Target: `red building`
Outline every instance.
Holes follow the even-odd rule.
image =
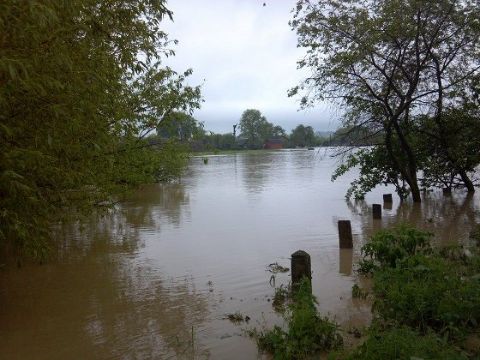
[[[268,139],[264,144],[264,149],[283,149],[283,140],[281,139]]]

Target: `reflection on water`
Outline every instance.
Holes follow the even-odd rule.
[[[438,244],[466,243],[470,229],[479,216],[478,194],[473,197],[458,193],[446,198],[440,193],[426,193],[423,204],[401,203],[396,198],[391,206],[383,205],[383,220],[372,220],[371,203],[381,203],[383,193],[393,193],[392,188],[379,188],[368,195],[365,201],[345,201],[344,196],[355,170],[333,184],[330,179],[336,160],[323,151],[283,151],[212,156],[206,166],[200,158],[194,158],[186,175],[176,184],[145,186],[118,206],[118,210],[101,218],[96,217],[59,229],[59,258],[44,266],[29,266],[19,269],[5,269],[0,272],[0,354],[6,359],[99,359],[202,358],[256,359],[258,355],[255,344],[243,335],[242,329],[282,322],[270,306],[273,293],[265,267],[273,261],[290,268],[289,255],[301,248],[311,254],[313,290],[319,301],[319,310],[333,317],[346,328],[364,323],[370,319],[369,305],[350,297],[353,281],[360,281],[353,270],[361,246],[373,232],[399,222],[409,222],[435,233]],[[354,250],[339,250],[338,245],[337,222],[342,219],[352,220]],[[235,325],[224,319],[225,314],[238,312],[251,318],[250,324]],[[288,273],[276,276],[276,285],[289,283]]]
[[[264,189],[268,182],[269,177],[272,176],[272,170],[279,168],[274,164],[280,161],[280,159],[271,153],[265,156],[260,155],[244,157],[246,156],[241,156],[242,178],[244,187],[248,193],[254,194],[261,193]]]
[[[182,211],[188,208],[189,199],[188,195],[185,191],[184,185],[180,184],[168,184],[162,185],[156,184],[154,185],[145,186],[128,199],[130,201],[123,203],[123,213],[125,217],[125,222],[132,227],[143,228],[157,229],[161,222],[157,217],[162,217],[166,218],[164,221],[179,227],[181,222]]]
[[[117,234],[105,234],[105,223],[88,246],[88,251],[78,256],[65,258],[59,263],[53,263],[39,267],[29,266],[16,270],[3,273],[1,277],[0,308],[0,351],[4,359],[111,359],[192,358],[194,352],[198,355],[208,355],[208,349],[197,344],[194,351],[195,340],[199,337],[192,329],[203,322],[208,316],[212,295],[208,292],[197,290],[193,277],[169,278],[159,272],[155,263],[140,261],[134,256],[136,248],[115,240]],[[121,233],[119,238],[134,236]]]
[[[383,217],[383,221],[373,220],[366,201],[354,202],[348,202],[348,205],[354,215],[367,214],[369,215],[360,217],[362,232],[366,237],[382,228],[388,227],[398,223],[408,223],[431,232],[434,234],[434,241],[439,245],[448,245],[460,243],[460,244],[469,245],[469,234],[473,226],[479,217],[479,206],[475,202],[475,197],[470,194],[458,193],[451,196],[446,196],[439,192],[434,192],[424,195],[422,203],[404,202],[398,202],[390,209],[384,206]]]
[[[353,249],[339,249],[339,273],[348,276],[352,274],[353,258]]]

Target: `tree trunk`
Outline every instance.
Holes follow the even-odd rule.
[[[415,175],[415,180],[411,182],[413,183],[411,184],[409,184],[411,189],[413,201],[417,203],[421,203],[422,202],[421,197],[421,195],[417,180]]]
[[[473,193],[475,192],[475,188],[472,181],[471,180],[468,176],[465,170],[460,170],[459,173],[469,193]]]
[[[401,174],[405,182],[406,181],[410,188],[414,202],[420,203],[421,199],[420,190],[418,184],[416,172],[416,166],[415,161],[413,164],[410,162],[407,169],[402,165],[398,162],[393,151],[391,140],[391,128],[389,125],[386,129],[386,134],[385,143],[390,159],[394,164],[396,168]],[[413,152],[412,155],[409,159],[413,158]],[[400,196],[402,200],[404,199]]]
[[[417,164],[415,155],[396,119],[392,119],[392,124],[400,142],[400,146],[402,150],[406,153],[407,157],[407,163],[403,171],[406,180],[411,190],[413,199],[414,202],[419,203],[421,202],[421,198],[420,191],[418,184],[417,175]]]

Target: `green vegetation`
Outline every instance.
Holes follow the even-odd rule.
[[[279,126],[277,126],[267,121],[260,111],[255,109],[247,109],[242,114],[239,125],[241,132],[240,136],[246,139],[246,143],[245,144],[247,148],[253,149],[258,148],[262,148],[264,144],[268,139],[273,138],[281,139],[281,138],[285,137],[285,130]]]
[[[274,359],[305,359],[320,351],[325,351],[335,349],[342,345],[342,338],[338,332],[338,326],[327,318],[321,317],[318,313],[315,304],[316,302],[314,297],[311,293],[311,287],[309,279],[304,279],[293,296],[292,301],[284,315],[287,327],[286,331],[277,325],[272,330],[257,331],[256,329],[250,332],[251,336],[256,338],[258,346],[261,350],[273,354]]]
[[[360,174],[358,178],[352,181],[351,185],[346,194],[347,198],[363,199],[365,195],[379,184],[394,184],[397,193],[403,198],[408,195],[408,189],[392,163],[384,146],[379,145],[374,147],[366,148],[361,149],[352,154],[348,154],[341,165],[337,167],[332,176],[332,181],[348,172],[352,168],[357,166],[360,170]]]
[[[343,117],[343,129],[355,138],[349,145],[374,145],[369,149],[352,153],[333,178],[338,177],[354,166],[360,166],[361,172],[348,194],[360,198],[378,184],[395,184],[399,196],[403,198],[410,194],[415,202],[421,202],[421,187],[464,188],[471,192],[475,191],[474,172],[480,161],[480,139],[477,135],[480,130],[480,68],[478,64],[480,31],[478,24],[480,9],[475,1],[443,0],[434,2],[423,0],[399,0],[364,1],[322,0],[318,1],[298,0],[291,26],[298,33],[298,45],[306,49],[306,56],[298,62],[300,68],[308,68],[312,74],[300,85],[290,90],[290,95],[305,94],[301,102],[305,108],[325,99],[334,101],[340,106]]]
[[[286,321],[286,330],[276,325],[272,330],[251,331],[250,335],[255,337],[259,348],[273,354],[275,359],[294,359],[309,358],[329,350],[328,359],[374,359],[471,359],[480,357],[480,349],[467,346],[465,340],[469,337],[479,338],[478,327],[480,320],[480,249],[467,249],[460,247],[447,247],[435,250],[431,245],[432,234],[404,225],[378,232],[362,248],[363,257],[358,267],[363,275],[371,276],[373,280],[372,294],[374,301],[372,308],[373,321],[360,345],[352,349],[340,349],[342,342],[337,325],[317,313],[309,282],[304,281],[283,315]],[[283,286],[275,291],[278,304],[284,304],[289,294]],[[368,292],[355,284],[352,289],[352,298],[367,298]],[[356,329],[349,332],[359,338],[363,335]]]
[[[372,236],[369,242],[362,247],[363,258],[360,262],[360,271],[363,273],[372,272],[377,269],[389,267],[395,268],[397,264],[417,254],[427,254],[431,251],[430,242],[431,234],[418,230],[407,225],[401,225],[392,229],[382,230]]]
[[[182,112],[172,111],[164,116],[161,122],[157,123],[156,130],[157,136],[161,139],[177,139],[180,141],[186,141],[193,138],[194,139],[202,137],[204,135],[203,124],[198,122],[193,116]]]
[[[375,300],[372,310],[375,316],[374,320],[365,343],[347,355],[335,355],[339,358],[354,359],[378,359],[382,358],[401,359],[419,358],[434,359],[463,359],[480,354],[470,352],[463,347],[463,341],[467,335],[477,333],[480,319],[480,276],[480,255],[459,247],[453,247],[436,250],[431,248],[429,242],[430,234],[404,225],[388,230],[384,230],[375,235],[362,249],[363,259],[360,263],[360,270],[373,276],[373,293]]]
[[[289,143],[291,147],[308,147],[312,146],[319,145],[317,140],[315,136],[313,128],[310,126],[304,126],[302,123],[295,128],[291,132],[289,139]]]
[[[414,255],[396,267],[383,269],[374,273],[374,294],[378,300],[375,305],[376,312],[385,320],[391,320],[424,332],[429,328],[443,336],[452,337],[460,336],[470,329],[475,328],[480,320],[480,306],[478,302],[480,298],[479,269],[480,263],[465,261],[452,260],[437,256]]]
[[[465,360],[469,358],[460,353],[456,349],[434,334],[430,333],[423,335],[407,327],[400,327],[382,331],[371,331],[367,340],[350,354],[344,357],[331,356],[332,359],[339,358],[350,360],[366,360],[405,359],[412,360],[416,359],[443,360]]]
[[[285,310],[285,305],[287,300],[288,300],[291,289],[287,286],[284,286],[283,284],[278,287],[275,288],[275,293],[272,301],[272,305],[275,310],[275,311],[282,312]]]
[[[373,132],[368,128],[363,126],[353,126],[347,125],[339,128],[333,133],[329,136],[329,140],[325,143],[331,146],[368,146],[377,145],[382,143],[382,138],[380,134]]]
[[[173,137],[177,138],[181,138],[190,145],[191,149],[196,152],[211,152],[216,153],[220,151],[237,150],[247,150],[263,149],[269,141],[274,141],[280,144],[282,148],[288,148],[318,146],[324,144],[328,144],[326,138],[320,135],[315,133],[312,127],[300,124],[288,134],[281,126],[271,123],[263,116],[259,110],[253,109],[248,109],[243,112],[239,122],[240,134],[237,135],[237,125],[233,125],[233,133],[218,134],[210,131],[203,130],[203,125],[190,116],[182,115],[183,120],[176,120],[170,123],[161,124],[157,129],[158,136],[169,138]],[[182,123],[186,124],[187,131],[182,130]],[[182,138],[180,134],[188,134]]]
[[[164,1],[104,1],[97,0],[75,1],[25,1],[5,0],[0,3],[0,169],[0,251],[20,256],[28,255],[39,260],[48,255],[52,224],[102,208],[125,190],[140,183],[169,180],[179,175],[189,155],[173,141],[153,142],[146,137],[172,111],[188,112],[200,105],[200,88],[185,85],[191,69],[179,74],[162,64],[162,59],[173,54],[168,37],[161,29],[162,22],[172,16]]]
[[[362,299],[366,299],[368,295],[368,292],[361,288],[356,284],[355,283],[352,287],[352,298]]]

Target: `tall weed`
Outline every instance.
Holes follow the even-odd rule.
[[[306,278],[301,284],[293,297],[293,301],[284,315],[287,326],[286,331],[277,325],[272,329],[259,332],[255,330],[250,334],[256,338],[259,348],[272,354],[275,359],[305,359],[320,351],[330,350],[338,348],[342,345],[343,341],[341,335],[339,334],[337,325],[325,317],[321,317],[317,311],[315,298],[311,293],[311,284]]]

